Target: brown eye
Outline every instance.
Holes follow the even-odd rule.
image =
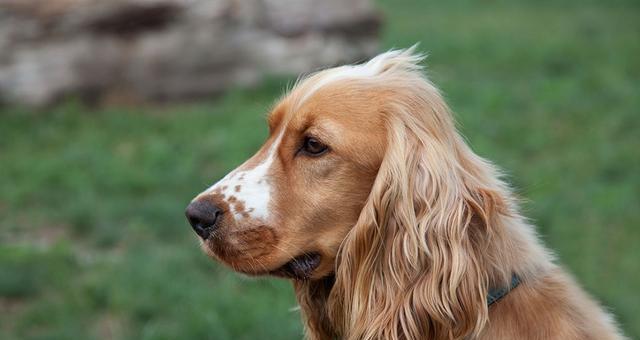
[[[301,151],[308,155],[313,156],[318,156],[324,153],[328,150],[328,147],[324,144],[316,139],[312,137],[306,137],[304,141],[302,146]]]

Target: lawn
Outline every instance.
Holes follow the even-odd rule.
[[[222,97],[194,103],[156,106],[92,108],[72,100],[42,111],[7,106],[0,109],[0,339],[88,339],[93,338],[142,339],[206,338],[215,339],[300,339],[302,332],[290,285],[285,280],[244,278],[209,260],[201,252],[182,212],[191,198],[254,152],[266,135],[265,113],[291,79],[272,78],[253,90],[232,90]],[[627,335],[640,339],[640,111],[640,6],[633,2],[576,1],[560,2],[454,1],[438,6],[420,1],[378,1],[386,20],[382,47],[405,47],[421,41],[420,49],[430,54],[426,63],[432,80],[441,87],[457,116],[460,129],[478,154],[493,160],[505,170],[519,195],[525,199],[524,212],[535,222],[544,241],[554,249],[560,262],[594,295],[616,315]]]

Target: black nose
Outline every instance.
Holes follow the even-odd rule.
[[[216,228],[219,221],[219,218],[222,213],[222,210],[210,202],[205,200],[198,200],[189,204],[185,212],[186,216],[194,231],[203,239],[207,239]]]

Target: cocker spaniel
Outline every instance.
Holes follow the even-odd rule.
[[[520,215],[514,196],[494,165],[475,154],[456,130],[452,115],[437,89],[425,78],[420,65],[423,58],[411,49],[386,52],[365,63],[324,70],[302,79],[273,109],[268,117],[269,137],[256,154],[193,200],[185,212],[205,252],[236,270],[251,275],[273,275],[292,279],[309,339],[623,339],[612,318],[559,266],[537,237],[533,227]]]

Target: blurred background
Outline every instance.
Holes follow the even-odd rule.
[[[442,89],[457,116],[460,128],[476,152],[504,168],[518,194],[525,199],[523,210],[537,225],[542,238],[580,282],[616,315],[627,335],[640,339],[640,94],[640,5],[637,1],[541,0],[532,1],[454,0],[435,4],[424,1],[358,0],[327,1],[231,0],[0,0],[0,339],[300,339],[302,327],[290,284],[284,280],[245,278],[213,262],[201,252],[182,212],[191,198],[251,155],[268,134],[264,118],[275,99],[303,72],[347,62],[361,61],[383,50],[421,43],[419,49],[431,55],[426,62],[431,79]]]

